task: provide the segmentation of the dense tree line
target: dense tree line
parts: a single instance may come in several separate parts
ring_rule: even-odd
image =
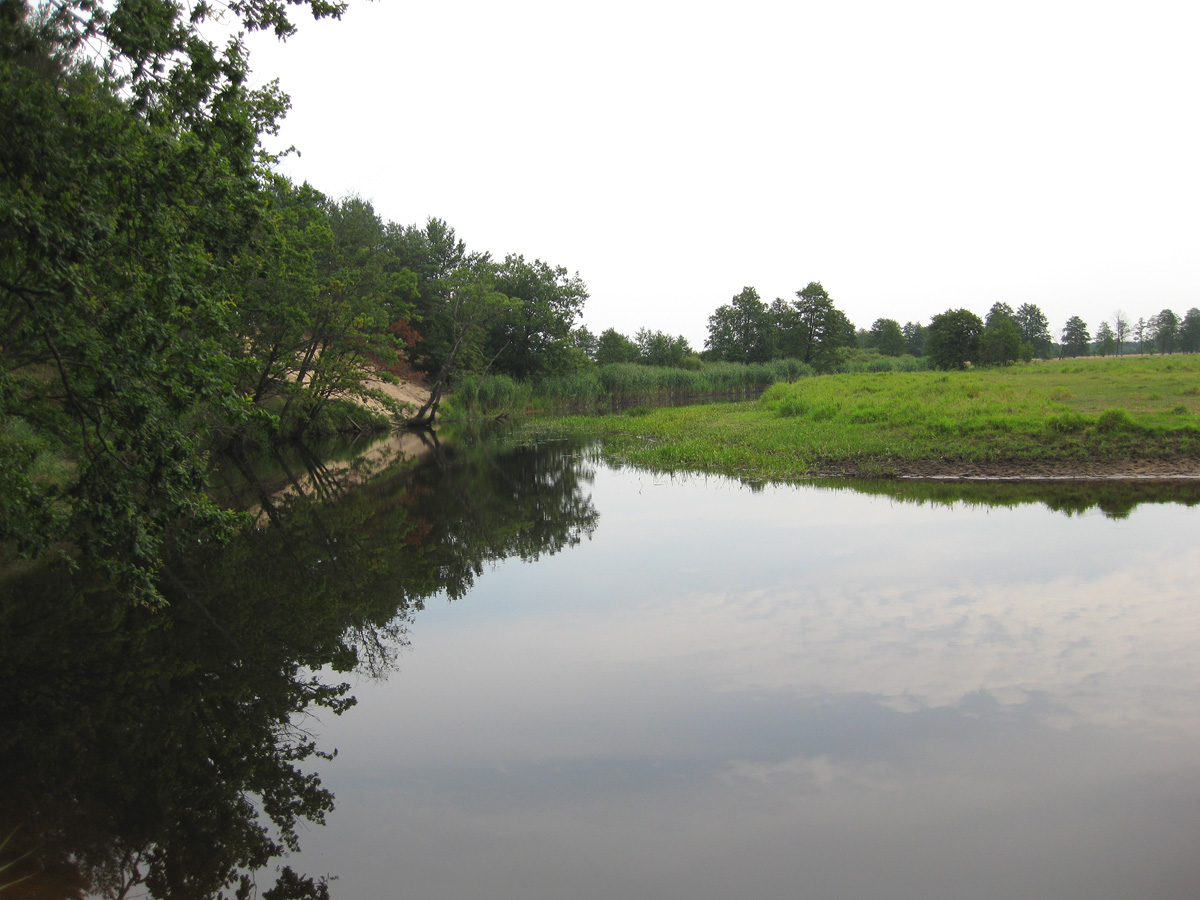
[[[935,368],[957,368],[967,364],[1002,365],[1021,359],[1050,355],[1053,351],[1046,317],[1035,304],[1024,304],[1016,310],[1003,303],[994,304],[985,321],[966,309],[951,310],[933,317],[929,325],[878,317],[868,329],[856,329],[819,282],[813,282],[797,293],[794,300],[777,299],[767,307],[754,288],[748,287],[709,317],[706,356],[712,359],[741,362],[754,362],[780,358],[795,358],[820,371],[832,371],[842,363],[850,350],[872,351],[884,357],[926,357]]]
[[[275,85],[253,89],[240,37],[220,48],[203,35],[209,7],[184,8],[168,0],[122,0],[109,4],[65,0],[39,9],[11,0],[0,4],[0,375],[0,553],[5,558],[55,555],[96,566],[124,596],[154,603],[165,543],[190,536],[227,534],[235,521],[205,496],[205,452],[251,435],[295,435],[325,427],[341,399],[371,396],[367,371],[395,376],[414,366],[430,373],[436,398],[457,372],[493,369],[529,378],[587,363],[572,331],[588,292],[580,277],[540,260],[467,251],[451,227],[435,218],[419,227],[386,222],[363,197],[334,198],[274,175],[260,138],[273,131],[288,102]],[[248,0],[228,8],[243,28],[290,35],[289,4]],[[341,3],[306,0],[316,18],[341,15]]]
[[[683,337],[643,328],[630,337],[609,328],[595,336],[577,323],[589,292],[579,275],[540,259],[469,250],[450,225],[436,218],[416,226],[385,221],[364,197],[333,198],[275,175],[260,138],[273,131],[288,102],[276,86],[250,88],[248,60],[239,38],[220,48],[202,34],[208,6],[185,9],[169,0],[64,0],[35,12],[26,1],[0,2],[0,369],[0,551],[31,558],[71,549],[94,561],[128,596],[154,602],[161,549],[170,536],[228,533],[234,522],[204,496],[205,451],[254,436],[289,436],[335,427],[350,416],[343,400],[376,397],[367,373],[389,378],[416,369],[428,375],[432,396],[414,420],[432,421],[444,392],[462,375],[496,373],[527,381],[613,361],[696,369],[706,360],[756,363],[789,358],[818,371],[834,371],[853,350],[926,357],[934,367],[993,364],[1055,353],[1045,317],[1036,306],[997,304],[984,321],[966,310],[949,310],[925,324],[881,318],[859,332],[818,281],[768,304],[749,286],[709,317],[707,347],[698,355]],[[1200,311],[1181,318],[1168,310],[1131,325],[1122,313],[1093,338],[1073,319],[1058,352],[1195,352],[1200,344]],[[244,29],[291,34],[287,3],[245,0],[228,9]],[[340,2],[306,0],[316,17],[340,16]]]
[[[719,307],[709,319],[706,351],[709,359],[748,363],[784,358],[796,359],[818,371],[829,371],[837,364],[840,349],[854,346],[856,342],[855,330],[847,316],[837,308],[829,294],[819,282],[811,282],[790,300],[778,298],[768,307],[753,287],[746,287],[727,304]]]

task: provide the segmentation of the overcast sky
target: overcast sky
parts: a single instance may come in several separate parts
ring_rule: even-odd
[[[1067,316],[1081,315],[1092,329],[1119,308],[1133,318],[1200,305],[1200,50],[1200,6],[1192,2],[1053,2],[990,4],[911,2],[609,2],[352,0],[342,21],[301,22],[299,33],[283,45],[257,37],[249,45],[257,80],[278,78],[294,102],[279,139],[300,149],[280,169],[334,197],[358,192],[386,219],[408,225],[443,217],[473,250],[522,254],[579,272],[591,291],[583,322],[596,333],[611,326],[631,336],[641,326],[682,335],[702,350],[708,315],[749,284],[768,302],[819,280],[857,327],[869,327],[878,316],[925,323],[936,313],[963,306],[983,316],[995,301],[1039,304],[1057,340]]]

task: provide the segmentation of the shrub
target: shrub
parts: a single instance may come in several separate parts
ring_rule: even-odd
[[[1045,428],[1050,431],[1058,433],[1074,433],[1082,431],[1088,427],[1088,419],[1080,414],[1072,412],[1066,412],[1052,417],[1046,421]]]
[[[1109,409],[1101,414],[1098,418],[1096,426],[1098,431],[1105,433],[1110,433],[1120,431],[1136,430],[1137,427],[1125,409]]]

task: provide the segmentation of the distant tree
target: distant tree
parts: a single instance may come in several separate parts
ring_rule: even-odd
[[[636,333],[635,340],[638,350],[638,355],[635,361],[646,365],[668,367],[690,367],[696,354],[683,336],[671,336],[661,331],[653,331],[643,328]]]
[[[1139,353],[1145,353],[1147,349],[1149,330],[1148,324],[1144,318],[1140,317],[1133,327],[1133,336]]]
[[[631,339],[613,329],[609,328],[602,332],[598,339],[595,361],[601,365],[632,362],[637,359],[639,351],[638,345]]]
[[[930,363],[934,368],[946,370],[960,369],[979,361],[979,345],[983,330],[983,321],[975,314],[966,309],[949,310],[934,316],[927,330],[927,352]]]
[[[1117,354],[1122,356],[1125,342],[1129,336],[1130,330],[1130,325],[1127,314],[1122,310],[1117,310],[1113,315],[1113,325],[1114,335],[1117,346]]]
[[[854,345],[854,328],[845,315],[835,307],[828,293],[819,282],[810,282],[805,288],[797,292],[795,301],[776,300],[771,309],[777,334],[777,355],[799,359],[820,371],[828,371],[837,363],[839,348]]]
[[[1178,331],[1178,349],[1182,352],[1191,353],[1200,352],[1200,309],[1193,307],[1188,310],[1183,319]]]
[[[1025,303],[1020,306],[1013,315],[1021,333],[1021,341],[1031,347],[1034,354],[1040,358],[1046,358],[1051,354],[1053,347],[1053,342],[1050,336],[1048,320],[1038,306],[1032,303]]]
[[[1072,357],[1088,355],[1091,338],[1085,322],[1079,316],[1072,316],[1066,323],[1062,333],[1062,355]]]
[[[574,348],[584,353],[589,360],[595,361],[598,344],[598,338],[590,332],[586,326],[581,325],[571,332],[571,343]]]
[[[1158,351],[1164,353],[1173,353],[1176,348],[1177,334],[1180,322],[1178,316],[1169,309],[1164,309],[1150,319],[1150,330],[1153,342]]]
[[[774,341],[770,311],[754,288],[747,286],[727,304],[718,308],[708,320],[709,336],[705,344],[714,359],[743,363],[765,361],[771,357]]]
[[[1022,344],[1019,328],[1012,317],[1003,315],[990,315],[980,338],[980,362],[985,365],[1003,366],[1014,362],[1020,357]]]
[[[1115,333],[1110,325],[1107,321],[1102,321],[1098,327],[1095,337],[1096,339],[1096,353],[1102,356],[1106,356],[1115,353],[1117,348],[1117,344]]]
[[[918,322],[909,322],[904,325],[902,330],[905,340],[905,352],[915,357],[919,357],[925,355],[926,333],[926,327]]]
[[[997,301],[990,309],[985,319],[985,328],[989,325],[1001,320],[1016,321],[1016,314],[1010,305],[1006,303]]]
[[[895,357],[904,354],[906,350],[906,340],[901,326],[896,320],[885,318],[879,318],[873,323],[870,332],[870,346],[879,351],[882,355]]]

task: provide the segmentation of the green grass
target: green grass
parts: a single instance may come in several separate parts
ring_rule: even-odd
[[[558,421],[554,428],[602,436],[611,455],[660,470],[694,469],[773,479],[844,471],[888,476],[915,462],[946,461],[993,463],[1073,462],[1200,456],[1200,356],[1171,356],[1047,361],[991,370],[829,375],[772,385],[757,402],[655,410],[638,416],[574,417]]]

